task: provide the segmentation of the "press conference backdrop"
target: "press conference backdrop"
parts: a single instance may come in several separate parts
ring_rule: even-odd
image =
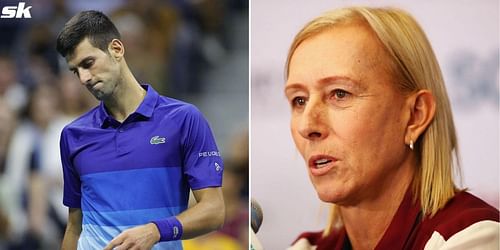
[[[349,5],[390,6],[402,8],[413,14],[428,35],[442,69],[450,98],[459,140],[463,178],[462,186],[494,206],[499,208],[499,93],[498,79],[499,65],[499,4],[497,0],[475,1],[456,0],[436,1],[379,1],[375,4],[370,1],[321,1],[253,0],[251,6],[251,128],[252,145],[251,150],[252,197],[258,200],[262,206],[265,218],[258,235],[265,249],[285,249],[302,231],[319,230],[323,228],[327,218],[328,206],[320,202],[308,178],[304,162],[294,146],[289,129],[290,111],[283,93],[284,79],[283,72],[287,51],[294,36],[306,22],[327,10]]]

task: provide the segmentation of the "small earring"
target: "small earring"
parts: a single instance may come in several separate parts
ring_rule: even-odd
[[[414,148],[414,144],[413,140],[410,140],[409,146],[412,151]]]

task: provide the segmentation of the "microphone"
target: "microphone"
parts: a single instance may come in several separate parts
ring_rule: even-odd
[[[262,209],[258,202],[254,199],[251,199],[251,226],[252,230],[250,233],[250,249],[253,250],[261,250],[263,249],[262,245],[258,239],[256,235],[262,223],[263,219],[263,214]]]
[[[257,233],[260,228],[261,225],[263,220],[263,214],[262,209],[260,205],[255,199],[251,199],[251,226],[254,233]]]

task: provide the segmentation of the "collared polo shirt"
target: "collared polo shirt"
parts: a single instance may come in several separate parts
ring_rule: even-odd
[[[223,163],[208,123],[197,108],[190,104],[159,95],[151,86],[142,85],[147,92],[144,99],[135,112],[130,115],[121,123],[108,114],[103,103],[80,117],[65,127],[62,132],[60,145],[64,177],[64,191],[63,204],[68,207],[81,209],[83,214],[82,231],[78,244],[78,249],[102,249],[123,230],[155,220],[177,215],[187,208],[190,189],[196,190],[211,187],[220,187],[222,183]],[[158,242],[153,249],[182,249],[180,241]]]

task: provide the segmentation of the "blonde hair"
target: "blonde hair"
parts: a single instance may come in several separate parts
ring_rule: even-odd
[[[417,158],[417,167],[413,181],[413,191],[415,198],[420,200],[421,208],[424,215],[433,216],[439,209],[443,208],[449,199],[453,197],[457,190],[453,180],[453,170],[455,165],[458,174],[459,170],[457,139],[449,101],[441,71],[431,46],[424,32],[412,16],[406,12],[398,9],[390,8],[353,7],[340,9],[325,13],[308,23],[295,37],[289,50],[285,70],[285,78],[288,78],[290,59],[297,48],[303,41],[335,26],[356,23],[364,23],[372,30],[384,47],[390,61],[389,66],[395,78],[397,86],[403,93],[409,93],[424,89],[430,90],[435,97],[436,105],[436,112],[433,120],[417,141],[414,148]],[[342,223],[338,213],[338,207],[333,205],[331,212],[329,224],[323,233],[327,236],[333,227]]]

